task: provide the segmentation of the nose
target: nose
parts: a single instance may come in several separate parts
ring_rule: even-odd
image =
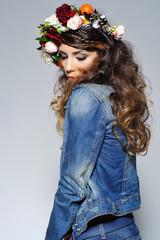
[[[64,67],[65,67],[66,74],[67,73],[74,72],[74,64],[72,58],[67,57],[69,58],[67,60],[66,58],[66,63]]]

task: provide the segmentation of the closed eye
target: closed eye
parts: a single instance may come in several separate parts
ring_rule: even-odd
[[[67,58],[67,56],[65,55],[60,54],[61,61],[62,60],[63,60]]]
[[[86,56],[82,57],[77,57],[78,60],[82,61],[86,59]]]
[[[60,53],[60,56],[61,60],[64,60],[68,58],[68,56],[62,53]],[[81,56],[77,57],[79,56],[75,57],[78,59],[76,60],[82,61],[86,59],[87,57],[88,56],[83,56],[79,57]]]

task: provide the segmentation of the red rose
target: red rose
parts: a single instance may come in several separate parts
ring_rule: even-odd
[[[47,36],[51,38],[54,43],[58,46],[62,43],[62,37],[61,36],[57,31],[55,27],[50,28],[52,29],[47,30],[46,35],[47,33]]]
[[[59,21],[60,22],[61,22],[63,26],[67,26],[67,21],[76,14],[76,10],[71,10],[71,7],[67,4],[63,4],[62,6],[56,9],[56,15]]]

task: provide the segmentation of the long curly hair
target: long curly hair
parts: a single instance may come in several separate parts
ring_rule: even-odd
[[[124,151],[134,155],[136,153],[140,154],[141,152],[147,153],[149,143],[151,135],[150,127],[147,121],[149,117],[148,99],[145,92],[147,87],[146,81],[141,69],[140,65],[136,62],[132,45],[127,41],[117,40],[107,33],[103,33],[91,26],[86,28],[73,31],[72,30],[62,33],[63,43],[79,49],[84,49],[88,51],[97,51],[99,57],[90,71],[84,74],[85,78],[81,82],[86,83],[93,82],[91,83],[105,84],[111,86],[114,90],[109,96],[113,114],[116,115],[116,120],[113,125],[112,130],[115,136],[120,140],[115,133],[116,127],[121,127],[126,135],[128,142],[124,147]],[[65,109],[69,95],[71,94],[73,87],[80,83],[78,82],[69,82],[62,67],[60,71],[61,73],[54,87],[54,97],[50,105],[55,111],[58,119],[56,127],[59,134],[63,136],[63,127],[64,123]],[[129,151],[127,147],[132,146],[133,151]]]

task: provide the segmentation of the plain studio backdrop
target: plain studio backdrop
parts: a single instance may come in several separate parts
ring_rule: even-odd
[[[159,205],[160,201],[159,184],[160,180],[159,176],[160,162],[159,152],[160,134],[160,126],[159,122],[160,116],[160,93],[159,63],[160,53],[159,48],[160,30],[159,25],[160,19],[159,14],[160,4],[159,0],[136,0],[132,1],[124,0],[119,1],[112,0],[64,1],[39,0],[19,1],[21,0],[10,1],[6,0],[1,3],[0,15],[1,21],[1,33],[0,42],[1,50],[0,59],[1,63],[0,98],[1,109],[0,124],[1,129],[0,132],[0,171],[0,239],[7,240],[43,240],[48,223],[59,178],[59,164],[61,149],[62,139],[56,131],[56,117],[52,110],[49,111],[49,105],[53,96],[53,87],[57,79],[58,74],[58,70],[57,66],[44,64],[39,53],[36,49],[40,44],[34,39],[40,36],[37,26],[54,13],[56,8],[64,3],[75,4],[78,8],[85,3],[88,3],[98,10],[103,10],[110,21],[112,25],[119,24],[125,25],[127,30],[124,39],[130,41],[133,45],[137,59],[141,66],[144,74],[150,81],[152,88],[149,97],[155,104],[151,107],[152,118],[152,138],[149,150],[147,156],[138,156],[137,161],[138,172],[140,181],[140,187],[142,203],[141,208],[134,213],[138,225],[144,240],[158,240],[160,235],[159,218]]]

